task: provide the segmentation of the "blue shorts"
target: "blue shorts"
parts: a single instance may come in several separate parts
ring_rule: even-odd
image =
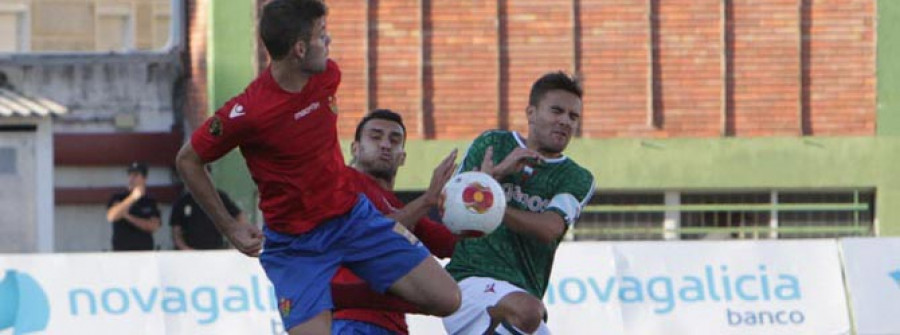
[[[307,233],[296,235],[283,234],[264,228],[265,240],[260,262],[275,289],[279,309],[286,331],[333,307],[330,284],[339,266],[344,265],[368,283],[376,291],[382,293],[429,256],[429,251],[410,233],[401,234],[394,230],[395,221],[382,215],[365,196],[361,195],[349,213],[325,222]]]
[[[395,332],[371,323],[361,321],[341,319],[333,320],[331,334],[334,335],[396,335]]]

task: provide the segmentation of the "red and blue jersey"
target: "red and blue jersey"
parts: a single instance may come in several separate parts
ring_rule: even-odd
[[[301,92],[289,92],[282,89],[273,78],[270,69],[266,69],[240,94],[230,100],[192,134],[191,145],[205,163],[216,160],[236,147],[240,149],[251,175],[259,190],[261,200],[259,205],[268,228],[284,234],[300,234],[310,230],[326,220],[347,213],[358,199],[358,192],[345,176],[345,164],[337,136],[336,93],[342,76],[336,62],[329,60],[325,71],[310,78]]]
[[[344,292],[334,292],[333,297],[338,308],[341,300],[352,299],[357,304],[367,305],[374,309],[336,309],[333,315],[334,319],[344,319],[361,321],[374,324],[397,333],[408,334],[404,313],[378,310],[379,307],[384,308],[388,306],[405,306],[405,301],[398,297],[378,294],[373,292],[365,292],[367,285],[359,278],[346,268],[341,268],[332,281],[335,284],[352,287],[356,285],[363,288],[362,290],[355,289]],[[413,232],[429,250],[432,254],[441,258],[447,258],[451,256],[458,238],[443,225],[428,219],[424,218],[419,220]],[[371,177],[348,167],[348,177],[379,211],[385,214],[393,213],[405,205],[390,191],[383,188]],[[360,302],[359,299],[368,299],[368,302]]]

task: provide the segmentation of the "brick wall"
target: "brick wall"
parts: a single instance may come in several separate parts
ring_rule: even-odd
[[[729,94],[729,120],[728,133],[740,136],[795,135],[801,134],[801,112],[801,62],[800,15],[798,1],[772,0],[763,1],[745,0],[734,0],[729,24],[733,32],[730,38],[734,52],[727,56],[732,60],[733,80]]]
[[[875,1],[867,0],[494,0],[435,1],[431,0],[327,0],[331,10],[329,28],[334,39],[331,56],[340,62],[345,75],[340,93],[340,135],[349,137],[362,113],[371,108],[393,108],[405,116],[411,138],[466,139],[492,127],[527,131],[524,115],[529,87],[540,74],[558,69],[582,74],[586,91],[582,136],[593,138],[622,137],[680,137],[842,135],[875,135]]]

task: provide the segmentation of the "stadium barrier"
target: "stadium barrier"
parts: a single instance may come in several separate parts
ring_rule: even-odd
[[[839,240],[728,241],[680,242],[564,242],[557,253],[554,271],[544,300],[549,312],[549,327],[557,334],[851,334],[850,305],[859,334],[900,334],[900,319],[883,317],[900,309],[900,239],[854,238]],[[247,258],[233,251],[208,252],[167,252],[23,255],[0,255],[0,333],[70,334],[75,333],[112,334],[230,334],[259,333],[283,334],[278,302],[256,259]],[[421,316],[409,316],[411,334],[443,334],[440,319]],[[849,305],[845,285],[851,294]]]

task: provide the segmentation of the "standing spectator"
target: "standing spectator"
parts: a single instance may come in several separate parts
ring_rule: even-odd
[[[114,251],[154,250],[153,233],[161,227],[160,212],[156,201],[146,194],[146,183],[148,168],[144,163],[134,162],[128,166],[128,190],[114,194],[108,204],[107,221],[113,224],[112,246]]]
[[[172,235],[175,248],[179,250],[189,250],[198,249],[202,250],[217,249],[224,249],[226,244],[224,239],[209,217],[196,202],[189,192],[185,192],[174,202],[169,222],[172,228]],[[225,192],[217,190],[220,198],[231,216],[243,224],[247,222],[246,217]]]

